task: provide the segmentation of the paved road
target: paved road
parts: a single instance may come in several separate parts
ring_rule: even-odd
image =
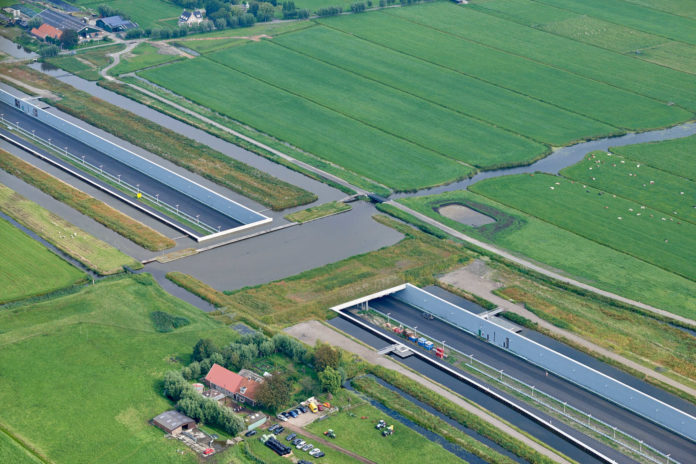
[[[417,326],[418,330],[437,340],[446,340],[446,344],[504,371],[512,376],[538,388],[543,391],[584,411],[618,428],[685,463],[691,461],[696,454],[696,444],[618,406],[593,394],[588,391],[552,374],[547,375],[544,370],[528,363],[517,357],[477,338],[438,320],[427,320],[422,317],[422,312],[392,297],[385,297],[370,302],[370,307],[384,313],[390,312],[392,318],[411,326]]]
[[[103,166],[104,171],[116,176],[121,174],[121,180],[135,186],[139,184],[142,191],[146,192],[152,195],[159,194],[160,200],[173,206],[179,204],[179,210],[193,216],[200,215],[201,221],[214,227],[221,226],[224,230],[243,224],[219,212],[138,171],[71,137],[4,103],[0,102],[0,111],[8,121],[19,124],[24,130],[35,131],[36,136],[46,140],[50,139],[52,144],[58,147],[68,147],[69,152],[79,157],[85,156],[85,161],[97,166]],[[38,148],[37,149],[55,161],[72,169],[77,169],[65,161]],[[88,177],[110,189],[114,188],[84,171]]]
[[[557,273],[512,254],[502,249],[464,234],[433,219],[409,208],[402,204],[395,201],[389,201],[388,204],[397,208],[437,228],[458,239],[465,241],[485,250],[496,254],[525,268],[530,269],[551,278],[620,302],[631,305],[646,311],[696,327],[696,321],[625,297],[603,290]]]

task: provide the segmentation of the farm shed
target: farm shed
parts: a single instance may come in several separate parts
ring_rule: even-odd
[[[137,25],[131,21],[124,19],[120,16],[117,15],[98,19],[96,22],[97,26],[109,32],[119,32],[129,30],[137,27]]]
[[[184,431],[195,428],[196,424],[195,420],[174,410],[169,410],[157,416],[153,419],[153,424],[167,433],[174,435],[178,435]]]
[[[245,423],[249,431],[261,426],[266,422],[267,418],[265,415],[260,412],[255,412],[248,415],[244,418]]]

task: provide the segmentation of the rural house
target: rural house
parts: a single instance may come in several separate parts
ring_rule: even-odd
[[[211,389],[215,389],[238,402],[245,403],[256,406],[256,393],[260,384],[263,382],[263,378],[249,371],[241,370],[239,375],[217,364],[214,364],[205,378],[205,381]]]
[[[204,11],[199,9],[191,11],[184,10],[181,15],[179,19],[179,25],[186,25],[197,24],[203,21],[203,15]]]
[[[184,431],[192,429],[196,427],[196,423],[195,420],[175,410],[171,410],[160,414],[153,419],[153,424],[164,431],[174,436],[178,435]]]
[[[62,31],[48,24],[44,23],[38,28],[34,28],[29,32],[34,36],[44,41],[48,38],[59,40],[62,34]]]

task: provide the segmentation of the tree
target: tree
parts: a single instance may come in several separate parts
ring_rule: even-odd
[[[71,49],[77,45],[79,41],[79,37],[77,31],[71,29],[67,29],[63,31],[60,37],[61,44],[64,48]]]
[[[337,393],[341,387],[341,373],[332,367],[328,367],[318,374],[319,379],[321,383],[323,389],[331,393]]]
[[[274,6],[270,3],[266,2],[262,2],[258,4],[258,9],[255,15],[257,20],[260,22],[266,22],[272,20],[275,12]]]
[[[327,344],[318,344],[314,353],[314,366],[317,371],[323,371],[328,367],[337,368],[340,360],[340,352]]]
[[[208,339],[200,339],[194,347],[192,355],[193,360],[200,362],[206,358],[209,358],[213,353],[218,352],[218,349],[212,340]]]
[[[186,390],[190,388],[190,387],[180,372],[176,371],[168,371],[164,377],[164,394],[174,401],[178,401]]]
[[[53,57],[57,56],[59,52],[59,48],[55,45],[51,44],[46,44],[48,45],[43,45],[39,48],[38,52],[41,58],[46,58]]]
[[[291,393],[291,384],[288,378],[284,374],[276,373],[265,380],[257,389],[257,400],[266,408],[274,412],[276,412],[289,402]]]
[[[36,28],[40,27],[43,23],[43,20],[41,16],[35,15],[37,16],[32,17],[28,22],[28,27],[31,28]]]

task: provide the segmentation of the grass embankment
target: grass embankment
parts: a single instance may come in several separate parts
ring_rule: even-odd
[[[650,263],[691,280],[696,280],[696,225],[645,206],[638,202],[618,197],[582,184],[556,176],[538,174],[500,177],[475,184],[471,190],[588,239]]]
[[[411,402],[395,392],[381,385],[373,379],[365,377],[352,380],[352,385],[359,391],[387,406],[418,425],[443,437],[448,441],[461,447],[492,464],[511,464],[515,461],[490,448],[438,417],[417,407]]]
[[[202,337],[230,340],[231,332],[196,309],[164,292],[149,275],[107,279],[76,293],[41,302],[12,307],[0,313],[0,347],[0,370],[4,373],[0,389],[0,424],[10,432],[35,447],[52,462],[73,464],[99,462],[157,463],[198,463],[193,455],[177,442],[163,439],[163,432],[147,423],[151,418],[172,407],[161,395],[160,381],[166,371],[188,362],[191,347]],[[163,311],[174,316],[187,318],[191,323],[167,333],[158,333],[150,317],[152,311]]]
[[[74,55],[61,55],[56,57],[45,59],[46,62],[87,80],[95,81],[101,78],[99,70],[110,64],[111,59],[107,54],[115,53],[125,48],[124,44],[115,44],[82,50],[78,49]]]
[[[351,206],[345,203],[334,201],[313,207],[284,216],[287,220],[299,223],[303,223],[350,210]]]
[[[34,186],[56,199],[70,206],[146,249],[153,251],[160,251],[175,246],[175,241],[139,222],[91,196],[79,190],[3,150],[0,150],[0,168]]]
[[[259,286],[246,288],[227,294],[218,291],[190,276],[179,273],[166,274],[169,279],[219,307],[224,321],[235,317],[252,321],[253,325],[279,328],[313,318],[325,319],[329,314],[329,307],[354,298],[406,282],[426,285],[434,282],[433,275],[452,269],[468,261],[472,254],[453,242],[440,240],[389,219],[378,216],[379,221],[394,228],[405,235],[404,239],[395,245],[372,252],[356,256],[282,280]]]
[[[72,285],[83,279],[85,274],[66,262],[39,243],[3,219],[0,219],[0,257],[0,283],[0,304],[30,296],[48,293]]]
[[[53,104],[61,110],[115,135],[214,182],[270,207],[275,210],[280,210],[309,203],[316,200],[315,195],[271,176],[184,136],[74,88],[51,77],[23,66],[11,65],[1,65],[0,73],[33,86],[50,90],[62,98]]]
[[[143,267],[140,262],[124,254],[110,245],[90,235],[56,215],[23,197],[5,186],[0,185],[0,210],[56,247],[94,271],[103,275],[113,274],[123,271],[123,267],[127,266],[136,269]]]
[[[517,440],[502,432],[498,428],[449,400],[433,392],[422,385],[396,372],[380,366],[372,366],[369,370],[372,374],[434,408],[441,413],[455,420],[466,427],[471,429],[488,438],[509,451],[531,463],[549,463],[553,461]]]
[[[181,55],[163,52],[160,48],[148,43],[139,43],[130,53],[121,55],[119,64],[110,69],[108,72],[111,75],[117,76],[121,74],[129,73],[144,68],[182,59]]]
[[[207,118],[290,156],[343,179],[351,184],[372,192],[386,196],[390,195],[390,190],[365,178],[298,149],[276,139],[184,98],[139,79],[123,76],[122,81],[153,93],[183,107],[193,111]],[[182,111],[126,85],[111,81],[101,81],[99,85],[150,107],[225,140],[242,147],[274,162],[338,189],[348,194],[356,194],[353,190],[315,173],[260,147],[189,114]]]
[[[470,191],[459,191],[436,195],[399,200],[411,208],[440,222],[473,237],[496,244],[508,250],[522,254],[531,259],[545,264],[600,288],[691,318],[696,317],[696,283],[641,260],[504,205]],[[493,217],[497,222],[479,227],[470,227],[436,213],[438,207],[451,203],[458,203]]]
[[[344,411],[331,415],[328,419],[308,425],[307,429],[316,435],[321,436],[325,430],[331,428],[336,432],[336,438],[330,441],[341,447],[349,450],[377,463],[392,463],[397,455],[408,456],[410,462],[464,462],[453,454],[397,421],[393,419],[369,404],[363,404]],[[375,427],[379,419],[385,419],[387,423],[394,425],[394,434],[388,437],[383,437]]]

